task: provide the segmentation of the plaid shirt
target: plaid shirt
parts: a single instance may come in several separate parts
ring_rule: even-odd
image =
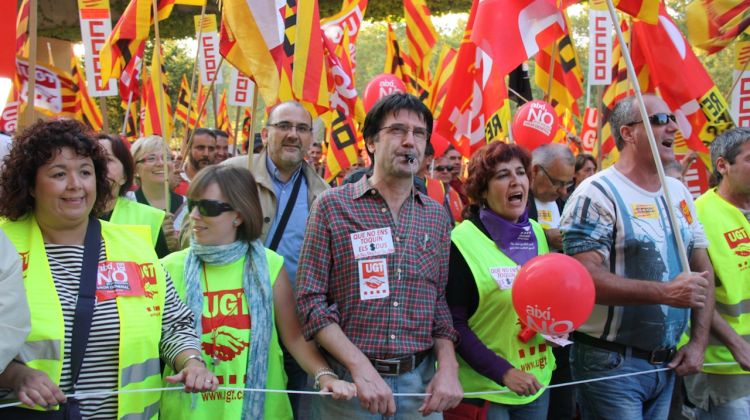
[[[364,176],[359,182],[326,191],[315,201],[309,217],[298,267],[296,291],[297,307],[305,337],[310,340],[321,329],[332,323],[337,323],[349,339],[369,358],[386,358],[414,353],[432,348],[434,338],[458,339],[445,298],[450,244],[450,224],[445,211],[440,205],[421,193],[416,193],[415,200],[407,199],[400,210],[398,225],[394,222],[386,202],[370,184]],[[370,258],[386,258],[390,295],[384,299],[360,300],[358,263],[354,255],[350,234],[390,226],[395,252]]]

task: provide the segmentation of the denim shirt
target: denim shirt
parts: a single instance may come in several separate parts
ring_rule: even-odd
[[[287,182],[282,182],[279,178],[279,170],[267,155],[267,167],[273,183],[277,202],[275,218],[266,239],[265,246],[269,246],[274,236],[283,213],[291,195],[295,181],[298,177],[302,177],[300,188],[291,214],[276,252],[284,257],[284,266],[294,289],[296,272],[309,211],[307,200],[307,183],[300,167]]]

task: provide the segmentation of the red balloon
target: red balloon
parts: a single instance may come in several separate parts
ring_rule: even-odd
[[[364,91],[363,100],[365,111],[369,111],[376,102],[383,97],[398,92],[406,92],[406,87],[403,82],[393,74],[380,74],[371,79],[366,86]]]
[[[518,108],[513,120],[512,127],[512,134],[515,142],[531,151],[543,144],[551,143],[554,138],[559,126],[558,118],[553,108],[549,103],[539,100],[535,100],[526,103]]]
[[[595,298],[595,289],[591,276],[584,266],[575,259],[564,254],[551,253],[535,257],[524,264],[518,272],[512,287],[512,299],[515,310],[522,324],[544,335],[559,336],[572,332],[587,320],[593,309]]]

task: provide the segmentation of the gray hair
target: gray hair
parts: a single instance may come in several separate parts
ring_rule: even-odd
[[[137,139],[132,145],[130,150],[133,157],[133,160],[137,162],[139,160],[145,155],[155,150],[161,152],[163,145],[163,141],[162,137],[154,135],[143,137]]]
[[[636,104],[636,96],[630,95],[617,102],[612,111],[609,117],[610,125],[618,152],[622,150],[625,144],[620,133],[621,127],[631,123],[634,117],[633,105]]]
[[[557,143],[551,144],[544,144],[536,148],[532,153],[532,166],[538,165],[547,168],[556,160],[561,160],[566,166],[574,167],[575,163],[575,157],[569,147],[565,145]]]
[[[711,161],[714,168],[714,172],[718,180],[721,181],[722,176],[716,169],[717,160],[721,156],[731,164],[734,164],[741,147],[750,140],[750,128],[744,127],[738,127],[726,131],[716,137],[710,145]]]

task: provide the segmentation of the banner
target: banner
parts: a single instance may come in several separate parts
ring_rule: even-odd
[[[201,77],[201,82],[205,85],[209,85],[214,78],[216,79],[216,84],[222,84],[222,75],[219,68],[220,57],[219,50],[219,38],[217,29],[216,16],[212,14],[208,14],[203,17],[202,23],[199,15],[194,17],[196,31],[196,35],[202,31],[199,41],[199,65]]]
[[[73,82],[68,74],[61,70],[48,65],[42,65],[37,63],[36,68],[35,81],[35,99],[34,106],[37,111],[49,116],[57,116],[64,113],[72,115],[75,114],[75,95]],[[19,88],[21,102],[27,102],[28,82],[28,62],[24,59],[17,56],[16,65],[17,73],[20,90]]]
[[[16,130],[20,103],[17,98],[16,89],[12,88],[10,92],[5,106],[0,115],[0,131],[3,131],[7,133],[14,133]]]
[[[595,108],[587,107],[584,113],[580,137],[581,139],[581,143],[584,153],[593,154],[596,143],[598,123],[598,110]]]
[[[100,51],[112,31],[109,3],[109,0],[78,0],[79,13],[82,41],[85,51],[84,59],[85,77],[87,81],[88,92],[91,97],[112,96],[117,95],[117,81],[111,78],[103,88],[102,85]]]
[[[367,6],[368,0],[357,0],[344,5],[339,13],[326,19],[321,19],[321,27],[326,37],[332,41],[335,45],[341,45],[344,40],[344,33],[348,33],[349,42],[346,46],[349,50],[349,54],[351,55],[353,72],[356,68],[356,44],[358,33],[364,19],[364,14]]]
[[[610,16],[608,10],[596,10],[592,7],[589,12],[589,62],[588,81],[590,85],[609,85],[612,80],[612,39],[613,24]]]
[[[750,57],[750,41],[738,41],[735,45],[735,56],[733,80],[736,81],[734,88],[731,93],[731,114],[738,127],[750,127],[750,70],[745,67],[747,62]]]
[[[231,67],[230,78],[228,104],[232,106],[252,107],[255,87],[255,84],[252,79],[240,72],[235,67]]]

